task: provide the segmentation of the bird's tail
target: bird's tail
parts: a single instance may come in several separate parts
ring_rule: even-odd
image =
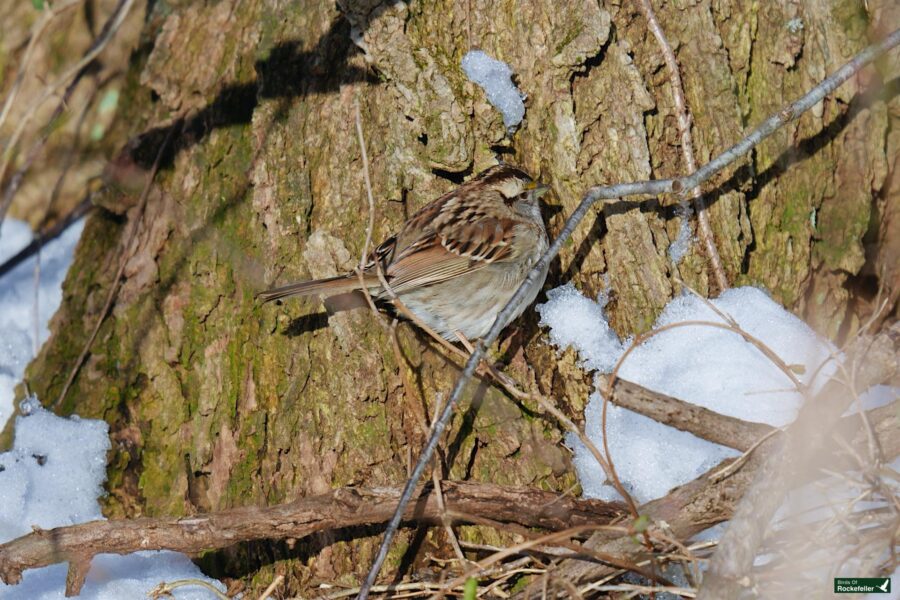
[[[257,300],[264,303],[292,296],[316,296],[327,297],[363,289],[359,278],[355,273],[347,275],[324,279],[299,282],[261,292],[256,296]],[[378,287],[377,276],[367,274],[363,276],[363,280],[367,287]]]

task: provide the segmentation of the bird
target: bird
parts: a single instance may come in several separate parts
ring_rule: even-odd
[[[453,190],[431,201],[410,217],[395,235],[388,237],[371,253],[361,274],[354,272],[330,278],[294,283],[259,293],[256,298],[264,303],[292,296],[316,296],[326,299],[350,293],[360,293],[364,285],[374,300],[387,301],[395,297],[428,327],[448,341],[478,340],[486,335],[496,318],[550,245],[538,201],[550,188],[513,165],[500,164],[486,169]],[[545,266],[538,278],[532,283],[525,300],[503,325],[507,326],[533,302],[544,283],[548,271]]]

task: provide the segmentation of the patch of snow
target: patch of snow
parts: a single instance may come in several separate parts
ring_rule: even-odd
[[[726,322],[702,300],[688,293],[669,302],[653,328],[673,327],[648,339],[628,355],[618,376],[648,388],[737,418],[781,426],[795,418],[801,399],[789,377],[752,344],[732,331],[708,325],[677,326],[685,321],[706,321],[721,324]],[[611,404],[607,408],[607,432],[611,455],[621,481],[639,503],[663,496],[674,487],[689,482],[725,458],[738,455],[735,450],[722,447]],[[834,372],[834,348],[758,288],[746,287],[729,290],[711,304],[735,320],[740,328],[770,348],[801,383],[815,390]],[[602,373],[610,372],[627,345],[610,329],[601,304],[583,296],[569,284],[548,293],[548,302],[538,307],[544,325],[550,326],[550,340],[559,347],[575,346],[586,368]],[[574,462],[586,496],[613,499],[619,497],[592,456],[572,435],[567,439],[575,452]],[[597,391],[591,395],[585,414],[587,435],[598,447],[602,447],[602,397]]]
[[[106,455],[110,447],[107,423],[97,420],[59,417],[44,409],[35,398],[20,403],[21,415],[15,421],[13,448],[0,455],[0,544],[30,532],[33,526],[49,529],[103,518],[96,498],[102,494],[106,471]],[[34,351],[49,335],[47,323],[62,301],[61,287],[84,223],[79,222],[42,248],[40,281],[38,287],[38,314],[34,315],[34,256],[0,278],[0,428],[6,423],[12,411],[13,391]],[[173,552],[150,551],[123,556],[106,554],[95,556],[79,598],[91,600],[118,600],[124,598],[143,598],[161,582],[192,578],[204,579],[224,591],[224,585],[203,575],[186,556]],[[68,565],[58,564],[24,572],[22,583],[12,586],[0,584],[0,599],[63,600]],[[5,219],[0,230],[0,264],[31,242],[32,234],[27,224],[13,219]],[[208,600],[215,597],[209,590],[195,586],[178,588],[174,593],[179,600]]]
[[[14,446],[10,451],[0,454],[0,544],[27,533],[36,525],[44,529],[102,519],[97,497],[104,492],[102,485],[106,476],[106,455],[110,447],[107,423],[99,420],[59,417],[42,408],[35,398],[23,401],[23,415],[16,418]],[[79,598],[94,600],[115,600],[123,598],[144,598],[159,582],[198,577],[224,590],[224,585],[203,575],[187,557],[179,553],[152,551],[123,556],[107,554],[95,557]],[[65,563],[26,571],[20,584],[8,586],[0,583],[0,599],[63,600],[67,570]],[[186,587],[177,589],[175,598],[202,600],[215,598],[211,591],[198,587]]]
[[[35,287],[34,272],[37,258],[33,256],[23,262],[0,279],[0,429],[12,415],[14,386],[21,380],[28,362],[33,358],[35,348],[39,348],[49,336],[48,321],[60,305],[62,297],[62,283],[72,259],[74,249],[83,228],[83,219],[67,229],[61,236],[44,244],[40,254],[40,278],[37,294],[38,315],[35,315]],[[27,223],[7,218],[0,226],[0,263],[4,262],[30,243],[33,235]]]
[[[609,325],[605,312],[606,299],[602,298],[595,301],[585,297],[570,283],[547,292],[548,302],[537,306],[537,310],[541,316],[541,324],[550,328],[550,338],[552,343],[561,349],[571,346],[579,352],[584,368],[605,373],[610,372],[626,347]]]
[[[463,58],[460,65],[468,78],[484,90],[490,103],[502,114],[504,123],[508,131],[512,131],[516,129],[523,119],[525,113],[524,96],[512,81],[513,71],[507,64],[491,57],[481,50],[471,50]]]

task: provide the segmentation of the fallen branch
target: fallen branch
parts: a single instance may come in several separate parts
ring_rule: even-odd
[[[20,583],[23,570],[69,561],[66,595],[73,595],[79,592],[93,556],[102,553],[126,554],[137,551],[166,549],[190,554],[227,547],[242,542],[263,539],[298,539],[316,532],[386,522],[393,512],[401,491],[387,488],[366,489],[340,488],[330,493],[271,507],[246,507],[183,518],[147,518],[90,522],[47,530],[37,529],[32,533],[0,545],[0,578],[7,584]],[[404,520],[420,522],[440,522],[447,515],[480,515],[495,521],[558,531],[577,526],[595,527],[623,515],[625,507],[619,503],[585,500],[529,488],[513,488],[481,483],[441,481],[446,513],[442,510],[430,485],[416,490],[420,501],[406,509]]]
[[[718,523],[731,519],[741,498],[753,483],[768,454],[778,445],[771,438],[749,459],[742,469],[727,478],[716,480],[714,475],[732,463],[733,459],[723,461],[693,481],[670,491],[665,497],[645,503],[639,507],[640,513],[650,518],[653,523],[665,522],[671,535],[681,540],[685,540]],[[598,552],[617,556],[622,560],[638,561],[647,557],[646,550],[635,542],[632,536],[612,536],[608,533],[597,532],[583,545]],[[555,571],[558,577],[566,579],[578,586],[588,586],[598,580],[616,573],[618,569],[608,565],[579,561],[563,560]],[[898,424],[896,404],[869,412],[879,436],[879,441],[891,448],[891,453],[885,453],[890,459],[900,454],[900,443],[890,441],[895,435]],[[811,469],[793,482],[799,487],[817,474],[817,469]],[[856,447],[865,448],[865,434],[861,431],[856,416],[858,433],[854,440]],[[834,454],[822,453],[821,463],[834,465]],[[513,597],[520,600],[527,596],[523,591]],[[725,598],[735,596],[719,596]]]
[[[489,332],[480,341],[457,380],[441,414],[405,486],[394,515],[387,527],[380,548],[358,595],[359,600],[368,599],[368,591],[375,582],[388,553],[392,539],[405,513],[406,506],[414,496],[415,490],[462,395],[476,368],[484,358],[488,347],[496,340],[504,326],[519,309],[530,289],[534,286],[592,206],[599,201],[622,198],[631,195],[657,195],[682,192],[696,188],[739,158],[781,127],[797,118],[823,99],[863,67],[900,43],[900,28],[879,42],[868,47],[801,98],[767,119],[739,142],[720,154],[691,175],[676,179],[655,180],[595,187],[588,190],[578,207],[567,220],[559,235],[534,267],[520,287],[497,317]]]
[[[612,395],[608,393],[608,386],[604,385],[602,392],[612,403],[662,423],[709,441],[742,451],[746,451],[762,437],[772,431],[772,426],[723,415],[708,409],[646,388],[635,383],[617,378]]]

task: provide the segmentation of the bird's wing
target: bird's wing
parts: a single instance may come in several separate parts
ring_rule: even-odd
[[[398,292],[438,283],[482,268],[494,262],[509,258],[512,253],[513,228],[519,221],[506,215],[487,214],[484,208],[484,199],[475,198],[463,189],[454,191],[428,204],[411,218],[395,243],[385,270],[391,287]]]

